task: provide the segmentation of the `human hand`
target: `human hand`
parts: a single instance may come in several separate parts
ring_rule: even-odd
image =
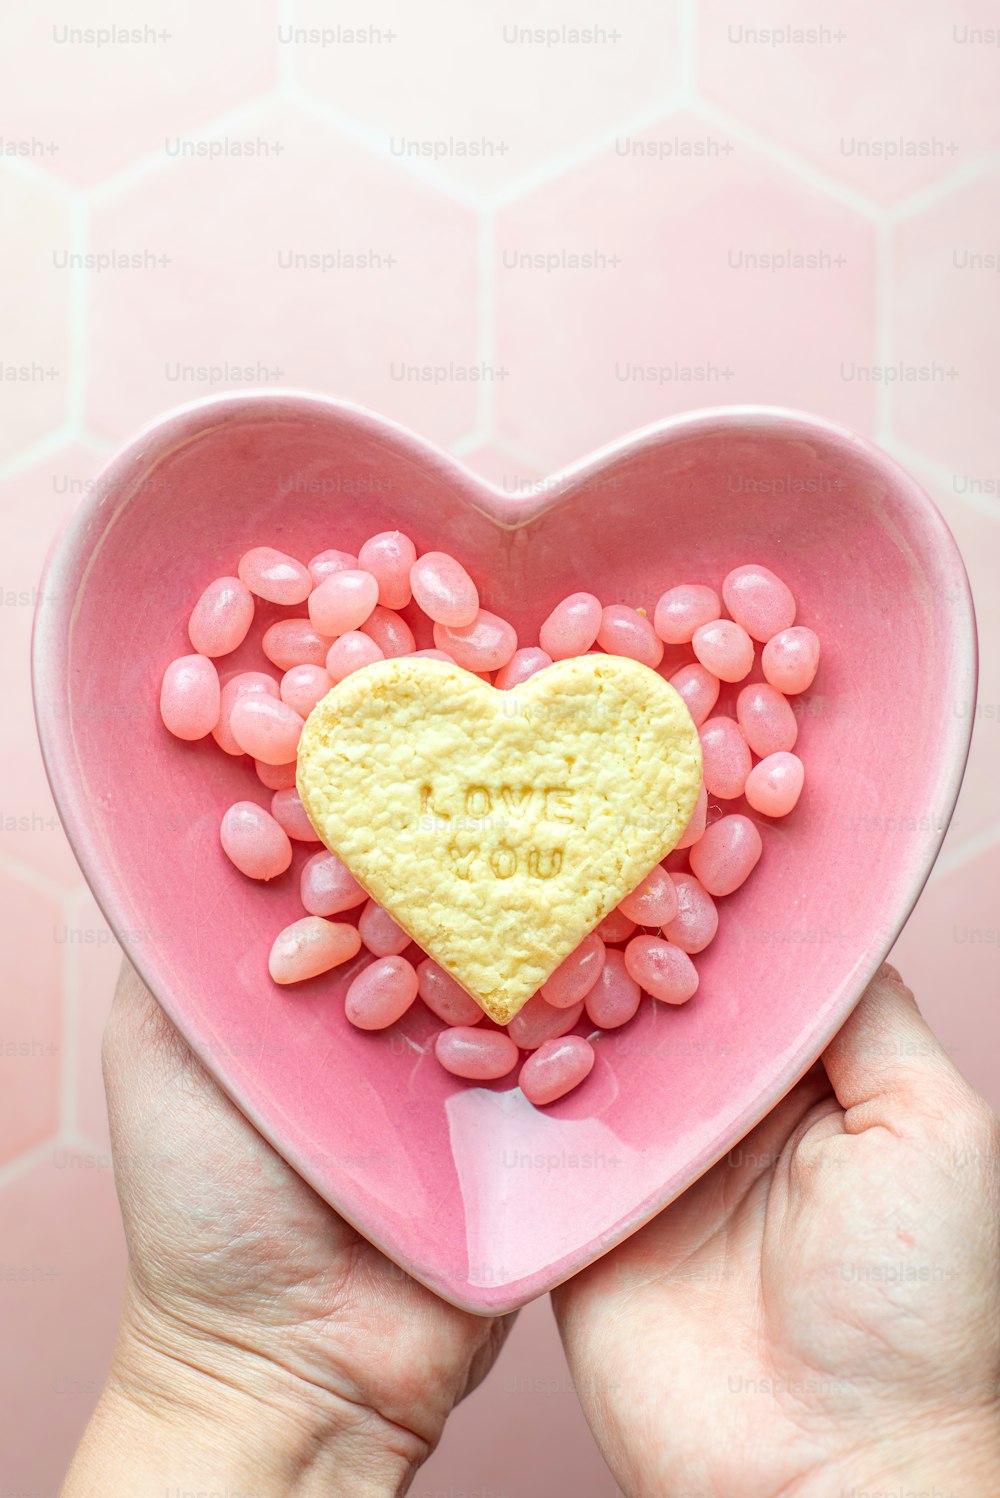
[[[944,1055],[895,970],[883,967],[819,1064],[746,1139],[643,1230],[554,1293],[553,1300],[577,1390],[603,1455],[629,1498],[793,1498],[934,1493],[956,1498],[986,1498],[1000,1492],[1000,1250],[998,1202],[1000,1123]]]
[[[64,1498],[133,1498],[144,1492],[216,1490],[278,1496],[400,1494],[437,1442],[451,1409],[491,1368],[512,1319],[481,1318],[456,1310],[403,1273],[329,1208],[256,1132],[197,1061],[128,964],[124,965],[105,1037],[104,1063],[116,1176],[129,1252],[125,1305],[111,1375],[63,1489]]]

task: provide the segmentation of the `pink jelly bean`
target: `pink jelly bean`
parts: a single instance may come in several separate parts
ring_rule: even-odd
[[[292,787],[278,790],[273,795],[271,805],[271,813],[274,818],[284,829],[291,839],[302,842],[317,842],[321,840],[312,823],[296,789]]]
[[[782,817],[791,812],[799,800],[804,780],[804,765],[794,753],[777,752],[760,760],[747,777],[745,793],[747,801],[754,810],[772,817]]]
[[[741,795],[752,765],[751,754],[737,722],[730,717],[716,716],[704,723],[699,731],[702,749],[704,785],[708,795],[721,799],[733,799]]]
[[[603,1029],[615,1029],[631,1020],[637,1011],[641,998],[641,987],[628,972],[623,951],[615,949],[607,951],[605,964],[595,985],[588,993],[585,1000],[586,1011],[592,1023]]]
[[[352,979],[345,996],[345,1014],[349,1022],[357,1028],[370,1031],[384,1029],[397,1022],[409,1008],[417,994],[417,974],[412,964],[400,955],[389,955],[378,959],[363,969]]]
[[[634,932],[636,928],[636,923],[624,914],[618,907],[609,913],[599,924],[596,928],[597,933],[605,943],[617,943],[627,940]]]
[[[470,1080],[496,1080],[510,1073],[519,1060],[518,1048],[509,1036],[498,1030],[488,1030],[467,1026],[443,1028],[436,1037],[435,1052],[439,1063],[452,1074]]]
[[[244,751],[233,735],[231,725],[231,715],[236,702],[247,695],[261,695],[278,698],[278,683],[265,672],[243,672],[230,677],[221,687],[219,716],[213,731],[213,737],[218,745],[228,754],[235,756],[242,755]]]
[[[614,604],[603,608],[601,624],[596,639],[597,644],[608,653],[632,659],[655,669],[662,660],[664,647],[648,618],[637,610],[623,604]]]
[[[232,652],[243,642],[250,628],[254,615],[254,603],[252,593],[238,577],[226,576],[214,580],[203,592],[196,603],[189,620],[188,631],[192,645],[199,654],[211,657],[218,657]]]
[[[219,720],[221,707],[221,690],[217,669],[211,660],[202,655],[193,654],[176,659],[168,665],[161,684],[160,711],[164,725],[174,736],[186,741],[193,741],[203,738],[215,728]]]
[[[355,671],[384,659],[382,651],[373,639],[362,631],[351,630],[342,635],[331,645],[326,658],[326,671],[335,684],[344,679]]]
[[[374,576],[379,587],[378,601],[381,606],[394,610],[404,607],[410,602],[412,594],[410,574],[417,555],[413,542],[400,531],[385,531],[377,534],[364,543],[359,553],[358,561],[359,567]]]
[[[292,668],[283,675],[279,690],[281,699],[305,719],[313,708],[331,689],[333,682],[325,667],[303,664]]]
[[[509,663],[517,648],[517,636],[512,626],[500,617],[481,609],[472,623],[461,627],[444,625],[439,622],[434,625],[434,639],[436,647],[450,654],[458,665],[475,672],[487,672],[501,669]]]
[[[308,567],[314,586],[317,586],[335,573],[349,570],[358,570],[359,560],[355,555],[341,550],[329,549],[319,553],[310,560]]]
[[[594,645],[602,625],[603,612],[600,600],[591,593],[579,592],[568,596],[555,607],[540,627],[539,638],[541,647],[555,661],[585,654]]]
[[[669,874],[661,864],[657,864],[634,889],[620,901],[618,909],[639,926],[660,926],[673,917],[677,909],[675,888]]]
[[[410,581],[414,598],[421,609],[435,623],[450,628],[463,628],[473,624],[479,612],[479,596],[477,588],[466,570],[455,558],[444,552],[432,551],[424,554],[414,563],[410,573]]]
[[[496,673],[494,684],[498,689],[507,690],[522,684],[535,674],[553,664],[551,656],[544,650],[537,647],[527,647],[517,650],[508,663]]]
[[[669,644],[689,643],[696,629],[719,618],[721,613],[721,604],[718,594],[708,586],[696,584],[683,584],[668,590],[659,598],[654,615],[654,629],[659,638]]]
[[[794,623],[796,608],[794,596],[785,583],[767,568],[758,564],[748,564],[733,569],[723,581],[722,589],[724,601],[732,619],[741,625],[752,638],[762,643]]]
[[[700,726],[708,717],[717,702],[720,691],[720,679],[700,664],[690,663],[683,666],[668,679],[670,683],[684,700],[695,726]]]
[[[709,825],[701,838],[690,848],[689,861],[692,871],[709,894],[717,898],[730,894],[740,887],[761,857],[762,841],[756,825],[743,814],[730,814]]]
[[[518,1077],[519,1086],[527,1099],[536,1106],[544,1106],[565,1095],[583,1081],[592,1069],[596,1058],[594,1049],[584,1037],[567,1036],[546,1042],[525,1060]]]
[[[707,816],[707,792],[703,781],[700,788],[698,798],[690,819],[683,833],[675,846],[676,851],[688,848],[698,841],[705,831]]]
[[[230,725],[234,738],[243,751],[268,764],[283,764],[295,759],[304,721],[300,715],[279,699],[263,694],[248,694],[238,698],[232,707]]]
[[[397,658],[415,652],[415,639],[407,622],[396,612],[379,604],[362,626],[362,632],[370,637],[380,649],[385,659]]]
[[[241,801],[229,807],[222,818],[220,836],[222,848],[235,867],[250,879],[269,880],[285,872],[292,861],[292,848],[286,832],[265,809],[250,801]]]
[[[431,958],[425,958],[417,965],[418,991],[421,999],[434,1014],[448,1025],[474,1026],[484,1018],[484,1012],[472,997],[460,986],[456,980]]]
[[[305,601],[311,591],[313,583],[308,569],[290,555],[270,547],[256,547],[243,554],[238,565],[238,575],[251,592],[261,598],[280,605],[294,605]]]
[[[696,954],[708,946],[716,934],[719,920],[717,908],[714,901],[695,876],[687,873],[676,873],[671,876],[676,888],[678,906],[676,917],[662,928],[662,935],[673,944],[689,954]]]
[[[373,900],[369,899],[360,916],[358,926],[361,938],[368,950],[378,957],[401,954],[410,944],[411,939],[386,910]]]
[[[348,961],[359,953],[361,943],[357,929],[349,923],[335,923],[311,915],[293,922],[279,933],[272,946],[268,965],[271,978],[278,984],[296,983],[316,976]]]
[[[625,949],[624,955],[627,972],[643,989],[661,1002],[680,1005],[691,998],[697,989],[699,980],[697,969],[686,952],[659,937],[648,935],[641,935],[633,938]]]
[[[296,761],[290,761],[284,764],[274,766],[265,764],[262,760],[255,760],[255,769],[261,783],[271,791],[286,789],[294,787],[296,783]]]
[[[692,638],[692,647],[699,662],[709,671],[723,681],[732,682],[742,680],[750,671],[754,658],[754,645],[749,635],[742,626],[731,620],[720,619],[698,627]]]
[[[368,618],[377,604],[379,589],[377,581],[370,573],[358,569],[336,572],[315,588],[309,597],[308,606],[310,620],[318,631],[334,637],[359,628]]]
[[[311,914],[319,916],[331,916],[364,904],[369,897],[337,855],[324,850],[315,854],[307,860],[302,869],[300,879],[300,897],[304,908]]]
[[[321,635],[307,618],[295,618],[276,621],[264,633],[261,644],[264,655],[284,672],[302,663],[324,667],[327,652],[332,642],[332,637]]]
[[[591,932],[583,940],[552,973],[542,986],[540,992],[545,1001],[553,1007],[561,1009],[570,1008],[584,998],[596,982],[604,965],[605,957],[605,944],[596,932]]]
[[[524,1005],[507,1026],[508,1033],[517,1045],[524,1049],[535,1049],[546,1041],[563,1035],[574,1028],[583,1013],[583,1002],[580,1001],[568,1008],[558,1008],[548,1003],[538,991]]]
[[[814,680],[819,665],[820,643],[815,632],[806,627],[797,626],[780,632],[771,638],[764,647],[761,660],[764,675],[769,684],[779,691],[788,694],[795,694],[806,690]]]
[[[736,702],[737,721],[752,752],[761,757],[780,751],[789,751],[795,746],[798,730],[798,721],[795,713],[785,697],[767,682],[749,684],[741,689]]]

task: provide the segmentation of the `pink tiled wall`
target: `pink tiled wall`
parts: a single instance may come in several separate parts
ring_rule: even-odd
[[[116,965],[115,947],[67,852],[35,752],[26,670],[32,594],[48,542],[105,455],[140,422],[181,401],[249,382],[313,387],[365,402],[433,437],[511,491],[631,427],[691,406],[756,400],[802,407],[845,420],[897,453],[936,497],[964,552],[981,614],[983,684],[970,770],[944,855],[898,946],[897,958],[960,1066],[1000,1105],[997,903],[1000,868],[1000,456],[996,437],[1000,152],[994,7],[982,0],[844,0],[835,8],[785,0],[622,0],[583,13],[560,0],[514,13],[494,0],[373,0],[351,12],[313,0],[175,1],[133,6],[53,4],[10,9],[0,54],[0,215],[2,222],[0,433],[0,675],[5,763],[0,811],[0,916],[9,956],[0,1001],[0,1494],[49,1498],[102,1380],[116,1316],[123,1261],[98,1072],[99,1039]],[[615,1491],[581,1421],[545,1303],[526,1311],[489,1384],[463,1407],[413,1490],[422,1496],[613,1498]],[[399,378],[402,365],[477,366],[480,380]],[[100,43],[72,32],[116,25],[140,30],[140,40]],[[322,27],[369,27],[367,41],[322,37]],[[652,381],[627,374],[637,364],[663,371]]]

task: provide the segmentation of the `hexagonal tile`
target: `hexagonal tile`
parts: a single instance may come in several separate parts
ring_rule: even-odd
[[[117,1324],[125,1264],[124,1243],[109,1160],[56,1147],[48,1160],[0,1188],[0,1215],[4,1223],[0,1301],[5,1354],[0,1360],[0,1402],[5,1430],[4,1492],[38,1498],[58,1492],[71,1455],[103,1385]]]
[[[87,891],[74,906],[72,921],[82,936],[73,955],[75,966],[71,990],[75,1006],[76,1120],[78,1130],[87,1139],[106,1151],[110,1148],[105,1095],[101,1067],[101,1042],[121,963],[121,950],[92,896]]]
[[[996,207],[1000,173],[995,171],[946,196],[896,226],[894,233],[892,320],[892,365],[910,369],[910,376],[893,384],[891,396],[894,428],[908,443],[954,469],[956,491],[1000,495],[1000,474],[995,436],[996,386],[996,342],[1000,335],[1000,253],[997,248]]]
[[[695,118],[678,114],[637,136],[623,136],[604,154],[509,206],[499,217],[496,262],[497,351],[507,375],[497,392],[498,432],[556,465],[573,459],[638,425],[687,408],[744,401],[775,403],[819,411],[865,430],[873,417],[873,390],[842,379],[843,361],[870,359],[873,324],[873,246],[871,225]]]
[[[61,1058],[61,1001],[64,951],[68,937],[64,912],[60,903],[4,873],[0,875],[0,891],[6,934],[6,967],[4,984],[0,986],[0,1097],[4,1098],[0,1118],[0,1162],[7,1161],[54,1134],[58,1125]]]
[[[338,394],[372,406],[447,442],[472,429],[477,408],[476,291],[476,226],[471,213],[294,110],[268,106],[243,133],[281,148],[267,155],[177,161],[95,210],[94,247],[151,256],[145,269],[104,275],[92,287],[93,345],[89,411],[98,430],[120,436],[174,404],[225,389],[284,384]]]
[[[29,669],[29,651],[33,614],[38,599],[42,566],[53,537],[90,482],[99,462],[85,447],[74,445],[65,447],[0,486],[0,598],[4,628],[0,641],[0,691],[8,708],[3,725],[6,773],[0,801],[0,850],[69,887],[78,886],[81,876],[60,824],[45,777],[34,724]]]
[[[995,1023],[996,998],[1000,981],[1000,920],[997,912],[996,891],[1000,884],[1000,844],[927,886],[905,930],[894,947],[891,959],[910,983],[925,1016],[964,1075],[984,1094],[995,1108],[1000,1110],[1000,1030]]]
[[[534,465],[515,458],[503,447],[491,443],[487,443],[461,453],[460,459],[465,465],[511,498],[529,497],[545,487],[543,473]]]
[[[664,96],[678,82],[680,49],[677,0],[651,7],[642,0],[619,0],[583,12],[569,0],[551,0],[539,14],[526,7],[513,11],[500,0],[482,0],[474,6],[448,0],[424,8],[417,23],[407,0],[373,0],[355,17],[365,41],[349,41],[324,0],[299,0],[293,25],[279,27],[280,49],[304,91],[365,123],[394,157],[426,167],[474,192],[488,192],[613,127]]]
[[[995,517],[958,498],[917,462],[907,465],[932,496],[953,533],[963,557],[975,603],[979,641],[979,685],[970,753],[963,786],[946,846],[954,849],[1000,820],[1000,780],[996,768],[1000,758],[1000,592],[995,581],[1000,573],[1000,506]],[[964,713],[962,704],[942,703],[942,712]]]
[[[702,0],[699,9],[699,83],[704,94],[720,106],[878,202],[891,202],[948,174],[1000,140],[1000,120],[993,105],[996,86],[996,48],[981,36],[985,30],[995,41],[997,16],[988,0],[958,0],[952,5],[924,7],[917,16],[903,0],[872,6],[864,0],[843,0],[834,8],[804,11],[791,0],[764,0],[750,11],[737,0]]]
[[[0,310],[4,331],[0,368],[0,459],[4,459],[58,427],[66,418],[69,348],[68,328],[70,275],[59,267],[59,260],[69,249],[69,208],[58,191],[22,177],[0,166],[0,232],[4,245],[4,274],[0,290]]]
[[[164,149],[165,139],[181,136],[270,87],[274,80],[276,0],[248,0],[235,15],[225,6],[203,6],[192,0],[153,0],[134,15],[104,0],[81,9],[69,0],[60,0],[41,11],[26,6],[11,16],[0,64],[0,135],[24,145],[43,166],[75,184],[93,183],[148,152]]]

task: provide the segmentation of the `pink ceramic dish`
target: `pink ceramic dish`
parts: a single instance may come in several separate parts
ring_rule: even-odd
[[[881,451],[837,425],[786,410],[747,407],[697,412],[639,431],[565,471],[538,497],[508,498],[411,433],[356,407],[301,394],[264,393],[211,400],[176,411],[142,433],[110,462],[56,547],[45,574],[34,642],[35,705],[47,768],[68,834],[99,902],[134,964],[191,1045],[257,1127],[331,1204],[400,1264],[447,1299],[478,1312],[506,1311],[549,1289],[631,1233],[733,1146],[802,1074],[843,1021],[898,933],[928,875],[953,809],[967,752],[976,669],[973,613],[964,570],[951,535],[923,491]],[[246,795],[268,802],[245,762],[170,738],[159,718],[156,696],[166,661],[188,651],[185,623],[200,589],[254,544],[276,545],[304,559],[327,546],[355,549],[373,531],[403,528],[421,549],[446,548],[471,567],[485,607],[510,619],[530,642],[555,602],[581,587],[651,610],[661,590],[685,580],[718,583],[734,564],[763,562],[787,581],[823,644],[822,668],[799,730],[808,790],[785,824],[760,819],[765,853],[749,884],[724,903],[718,939],[699,960],[700,992],[680,1010],[648,1004],[626,1028],[600,1036],[595,1071],[581,1089],[544,1111],[531,1107],[511,1081],[473,1087],[444,1073],[431,1054],[437,1023],[419,1003],[397,1027],[393,1044],[350,1027],[339,998],[356,965],[286,992],[267,978],[267,953],[276,930],[299,915],[297,866],[267,889],[250,888],[226,863],[217,834],[223,808]],[[264,665],[254,646],[219,664]]]

